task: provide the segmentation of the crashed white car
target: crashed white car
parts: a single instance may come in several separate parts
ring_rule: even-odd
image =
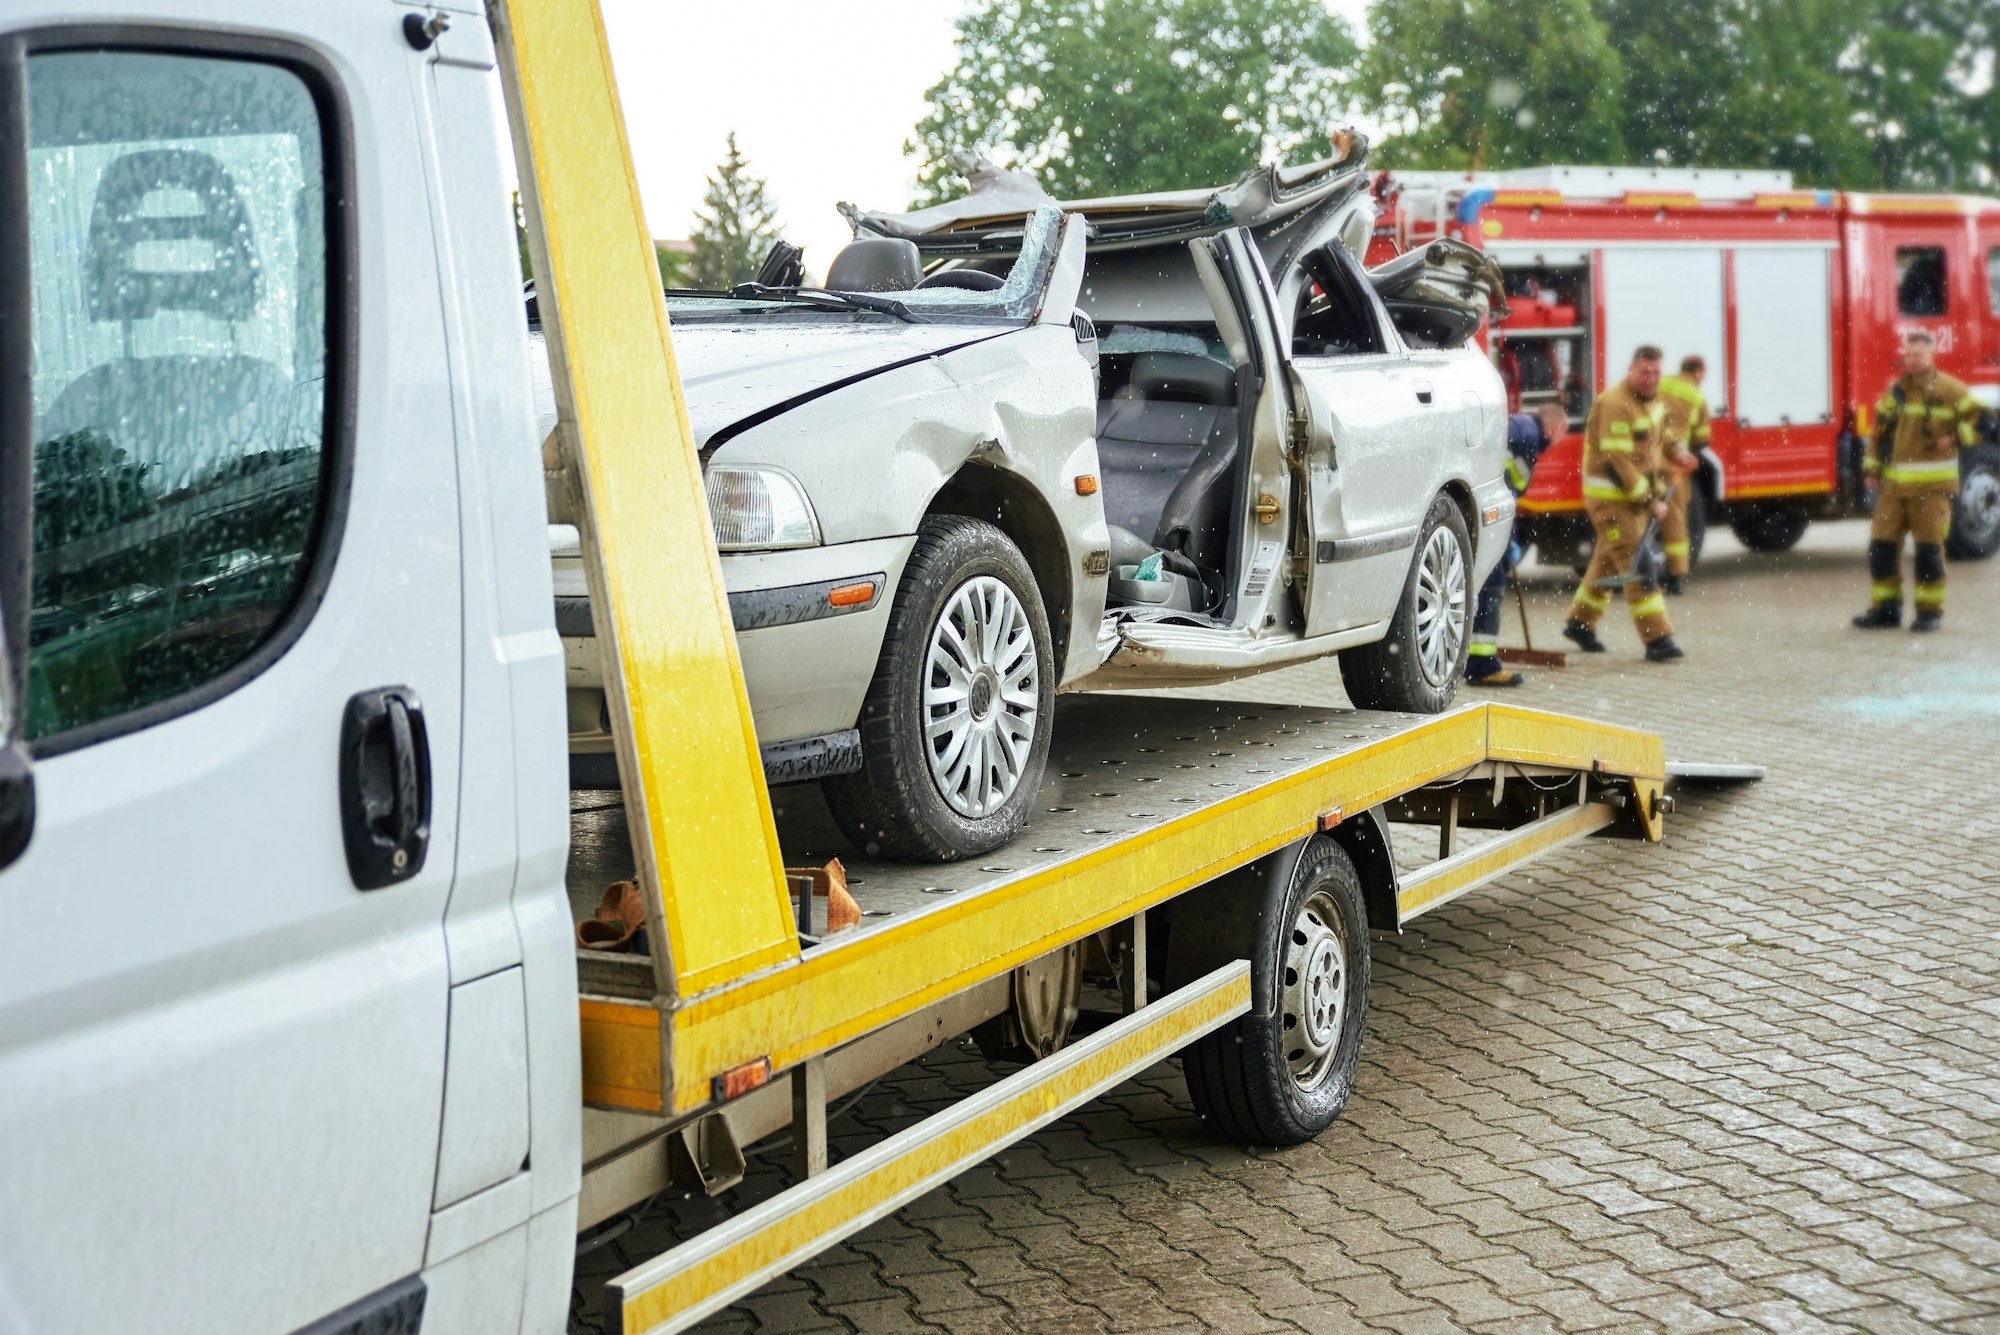
[[[1375,219],[1358,151],[1337,160],[1253,172],[1228,189],[1057,203],[1026,179],[977,163],[969,196],[916,214],[846,212],[858,238],[832,261],[824,289],[799,288],[796,262],[776,254],[766,282],[723,293],[669,293],[668,307],[756,724],[770,781],[819,780],[833,816],[857,846],[886,856],[946,861],[994,849],[1019,829],[1042,779],[1058,691],[1213,683],[1337,652],[1348,696],[1359,706],[1434,713],[1450,703],[1463,666],[1473,591],[1501,556],[1514,506],[1504,479],[1503,387],[1470,336],[1489,306],[1490,272],[1476,252],[1446,242],[1367,271],[1359,264]],[[574,530],[553,528],[559,622],[570,664],[573,771],[579,784],[616,782]]]

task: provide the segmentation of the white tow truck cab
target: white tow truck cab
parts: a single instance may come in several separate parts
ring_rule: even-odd
[[[795,1126],[800,1185],[617,1277],[604,1296],[615,1329],[675,1330],[1164,1055],[1188,1047],[1195,1103],[1226,1135],[1266,1141],[1309,1137],[1340,1111],[1362,1042],[1369,926],[1389,929],[1545,849],[1592,832],[1658,839],[1665,769],[1654,737],[1483,705],[1429,717],[1107,697],[1076,710],[1025,835],[974,870],[849,864],[861,923],[838,932],[785,869],[838,851],[803,787],[775,814],[765,784],[598,17],[591,0],[474,6],[137,0],[0,0],[0,1164],[0,1328],[29,1330],[549,1332],[567,1319],[577,1236],[679,1184],[725,1192],[753,1140]],[[547,486],[577,515],[624,795],[616,810],[570,813],[562,662],[546,556]],[[978,1025],[1036,1059],[978,1096],[837,1164],[826,1153],[827,1101]],[[560,423],[544,454],[534,430],[504,141],[511,130],[551,353]],[[644,901],[637,950],[578,952],[578,927],[621,875]],[[1073,1037],[1086,983],[1108,985],[1109,1024]],[[1423,826],[1438,855],[1418,868],[1406,840]],[[1231,1113],[1254,1088],[1274,1115]]]

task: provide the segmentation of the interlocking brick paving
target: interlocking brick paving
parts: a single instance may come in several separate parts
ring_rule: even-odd
[[[1372,1022],[1355,1094],[1341,1122],[1307,1147],[1249,1152],[1212,1138],[1191,1113],[1177,1066],[1165,1063],[770,1285],[703,1327],[711,1331],[1335,1331],[2000,1331],[2000,610],[2000,563],[1954,565],[1946,632],[1933,637],[1849,630],[1866,585],[1859,524],[1817,526],[1798,552],[1757,557],[1718,535],[1690,593],[1671,607],[1690,659],[1664,668],[1641,663],[1630,627],[1606,618],[1612,652],[1536,678],[1504,699],[1659,729],[1673,757],[1765,763],[1769,779],[1738,791],[1685,792],[1665,845],[1578,844],[1374,943]],[[835,1129],[836,1148],[856,1146],[992,1078],[976,1054],[956,1045],[876,1087]],[[666,1208],[580,1263],[578,1328],[595,1328],[594,1283],[664,1247],[688,1218]],[[1315,664],[1226,688],[1235,698],[1322,703],[1339,699],[1337,671]],[[1530,569],[1536,644],[1554,647],[1569,584],[1545,568]],[[1511,607],[1504,642],[1520,642]]]

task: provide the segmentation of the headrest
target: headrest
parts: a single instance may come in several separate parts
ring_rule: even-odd
[[[863,292],[902,291],[915,289],[923,277],[918,249],[912,241],[898,238],[869,238],[853,241],[838,253],[829,268],[825,286],[832,291]]]
[[[164,149],[130,153],[113,161],[104,173],[92,210],[88,236],[89,309],[94,321],[143,320],[164,309],[199,311],[231,322],[247,319],[257,305],[260,273],[250,219],[230,174],[213,155],[190,150]],[[163,256],[144,253],[149,242],[168,252]]]
[[[1190,353],[1166,352],[1146,352],[1135,355],[1130,385],[1146,399],[1181,401],[1215,405],[1231,405],[1235,399],[1235,377],[1232,369],[1210,358]]]

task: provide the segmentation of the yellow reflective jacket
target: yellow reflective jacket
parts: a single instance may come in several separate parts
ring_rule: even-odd
[[[1582,467],[1583,499],[1642,505],[1655,494],[1656,453],[1664,414],[1662,398],[1639,399],[1622,380],[1599,395],[1592,405],[1585,425]]]
[[[1664,377],[1660,385],[1659,397],[1664,409],[1663,452],[1670,454],[1680,449],[1697,452],[1708,445],[1710,438],[1710,421],[1703,391],[1692,381],[1677,375]]]
[[[1877,473],[1904,494],[1956,494],[1959,486],[1958,449],[1976,445],[1980,405],[1963,382],[1934,370],[1919,378],[1905,374],[1894,381],[1876,405],[1879,427],[1866,448],[1864,466],[1869,473]],[[1949,440],[1951,447],[1941,451],[1935,445],[1941,439]]]

